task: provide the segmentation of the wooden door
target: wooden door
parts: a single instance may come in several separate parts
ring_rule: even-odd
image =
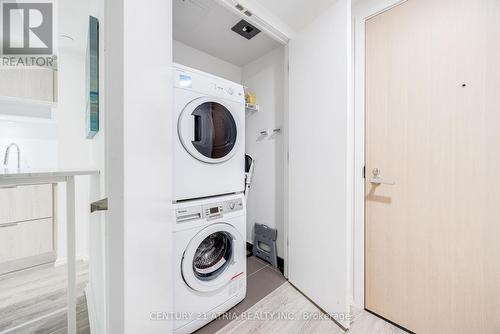
[[[366,248],[365,293],[367,309],[417,333],[500,333],[500,0],[410,0],[405,3],[368,20],[366,30]],[[377,185],[370,182],[375,168],[379,170],[379,177],[384,183]]]

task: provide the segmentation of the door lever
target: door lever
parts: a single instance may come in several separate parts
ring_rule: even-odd
[[[90,205],[90,209],[91,213],[95,212],[96,211],[107,211],[108,209],[108,198],[107,198],[91,203]]]
[[[387,181],[383,179],[380,175],[380,170],[379,168],[375,168],[372,172],[373,176],[370,180],[370,184],[371,183],[375,185],[383,185],[381,184],[388,185],[395,185],[395,182],[393,181]]]

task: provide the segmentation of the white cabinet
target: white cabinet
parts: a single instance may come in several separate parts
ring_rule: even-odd
[[[17,68],[5,68],[0,68],[0,117],[10,119],[26,118],[40,120],[49,120],[53,119],[52,113],[57,101],[57,70],[39,67]]]
[[[21,186],[10,188],[0,188],[0,275],[5,273],[55,261],[56,256],[55,247],[55,227],[53,194],[53,184],[45,185]]]
[[[0,69],[0,96],[17,98],[47,102],[56,102],[57,96],[57,71],[49,68],[35,67],[30,67],[28,68],[4,68]]]
[[[41,219],[53,217],[53,205],[52,184],[46,185],[22,186],[11,188],[0,188],[0,224],[18,222],[30,220]]]
[[[53,218],[6,224],[0,224],[0,263],[4,263],[10,261],[19,260],[30,257],[53,252],[54,248]]]

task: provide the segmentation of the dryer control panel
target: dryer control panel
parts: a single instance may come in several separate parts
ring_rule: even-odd
[[[244,104],[245,102],[244,89],[242,85],[219,77],[180,65],[174,65],[175,71],[174,83],[176,88],[187,89],[211,96],[215,96]]]
[[[176,219],[177,223],[181,223],[196,220],[198,220],[203,218],[209,220],[220,218],[226,213],[238,211],[243,209],[243,202],[241,198],[225,201],[212,203],[204,205],[187,207],[181,208],[176,209]]]

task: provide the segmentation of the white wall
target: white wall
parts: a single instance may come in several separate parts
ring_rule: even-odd
[[[96,168],[96,153],[100,151],[96,146],[96,142],[105,136],[100,132],[93,141],[86,139],[86,127],[85,110],[87,101],[86,90],[86,60],[88,25],[91,4],[91,0],[75,2],[67,0],[58,2],[59,16],[59,29],[62,34],[69,35],[73,40],[66,38],[60,38],[58,54],[58,105],[55,111],[57,123],[58,153],[59,157],[59,169],[77,169]],[[77,177],[76,181],[77,201],[76,209],[77,243],[77,257],[88,259],[89,227],[90,179],[86,177]],[[66,262],[66,217],[65,186],[63,182],[59,185],[58,226],[58,262]]]
[[[124,28],[125,24],[124,1],[120,0],[107,0],[105,4],[105,23],[104,30],[106,47],[104,72],[106,79],[105,85],[106,97],[105,103],[106,117],[106,170],[111,172],[106,178],[106,189],[109,202],[109,209],[106,213],[105,237],[106,259],[106,334],[125,334],[125,328],[125,259],[124,192],[124,112]],[[169,94],[168,88],[164,94]]]
[[[0,164],[3,164],[4,153],[9,144],[15,142],[20,146],[22,159],[21,164],[22,168],[57,168],[58,162],[58,143],[56,129],[56,124],[44,122],[17,121],[0,119]],[[15,150],[12,150],[8,168],[17,168],[17,159]]]
[[[89,283],[86,292],[87,302],[89,309],[89,320],[92,333],[106,333],[107,310],[106,293],[106,228],[105,213],[95,213],[90,215],[88,230],[89,236],[89,247],[88,251],[89,263]],[[99,19],[99,35],[100,43],[99,47],[100,57],[100,78],[99,82],[100,94],[100,131],[92,141],[92,147],[93,165],[101,171],[100,176],[91,177],[90,182],[90,202],[96,201],[101,199],[107,197],[106,180],[107,175],[105,155],[107,130],[106,117],[105,60],[105,33],[104,2],[100,0],[89,0],[88,14],[93,16]],[[88,22],[86,26],[88,30]]]
[[[150,312],[168,312],[172,310],[172,273],[173,269],[172,228],[173,223],[172,204],[172,90],[171,73],[172,51],[172,14],[171,1],[157,0],[140,1],[130,0],[111,0],[106,4],[108,28],[107,50],[113,64],[107,63],[109,84],[107,92],[109,125],[107,134],[110,145],[109,173],[110,209],[108,216],[109,231],[113,248],[110,253],[109,263],[116,262],[111,269],[113,273],[109,285],[113,287],[114,304],[110,305],[112,321],[108,329],[110,334],[169,333],[173,327],[169,321],[151,321]],[[123,324],[115,323],[122,311]],[[144,62],[145,49],[148,54],[148,61]],[[117,239],[123,236],[123,245]]]
[[[253,243],[253,232],[255,223],[265,224],[278,230],[278,238],[277,242],[278,256],[283,257],[284,253],[283,189],[283,132],[273,134],[273,129],[283,129],[284,103],[284,62],[285,58],[284,47],[280,47],[243,67],[243,82],[251,91],[256,93],[260,112],[246,112],[246,152],[256,160],[254,174],[247,204],[247,234],[248,242]],[[269,136],[259,135],[262,130],[271,131]]]
[[[106,324],[105,221],[102,213],[89,214],[90,202],[106,197],[103,185],[105,181],[105,128],[104,44],[104,3],[99,0],[88,0],[75,2],[70,0],[63,0],[58,3],[60,33],[71,37],[73,39],[59,38],[58,106],[56,112],[58,128],[57,134],[58,140],[59,167],[63,169],[100,169],[101,177],[79,177],[75,178],[77,202],[76,209],[77,223],[77,257],[89,259],[89,283],[86,291],[89,308],[89,319],[92,330],[98,333],[104,333]],[[86,139],[86,106],[88,98],[86,94],[86,71],[89,15],[97,17],[100,22],[100,132],[92,139]],[[65,183],[59,185],[59,232],[58,261],[66,262],[66,220]]]
[[[174,62],[190,67],[230,80],[237,83],[241,83],[242,79],[242,68],[233,64],[220,59],[202,51],[191,47],[174,39],[173,44],[173,58]]]
[[[290,61],[289,162],[289,280],[304,293],[326,311],[344,317],[349,310],[350,246],[350,231],[348,185],[348,124],[350,97],[351,5],[349,0],[337,0],[333,6],[305,28],[297,33],[290,43],[289,54]],[[347,318],[337,320],[345,327],[350,326]]]

